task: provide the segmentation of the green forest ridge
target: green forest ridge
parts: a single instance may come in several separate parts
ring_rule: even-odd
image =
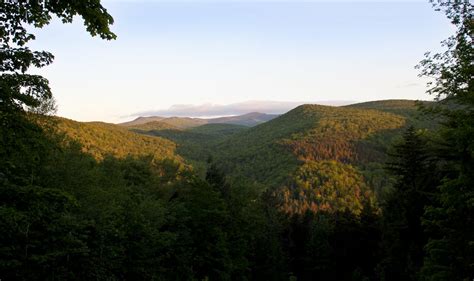
[[[403,131],[410,126],[415,126],[420,130],[435,127],[435,122],[422,117],[418,114],[416,102],[408,100],[387,100],[362,103],[341,107],[314,105],[302,105],[274,119],[253,127],[219,123],[190,126],[179,129],[166,123],[154,120],[147,123],[123,126],[97,122],[82,123],[64,119],[58,119],[58,128],[73,140],[81,144],[83,151],[100,160],[106,155],[121,158],[147,156],[162,160],[167,159],[184,164],[204,177],[208,159],[212,159],[226,175],[228,181],[241,185],[246,184],[258,186],[262,189],[278,190],[284,204],[283,208],[292,213],[303,213],[309,209],[317,210],[321,208],[332,211],[347,211],[359,214],[366,203],[375,204],[376,196],[379,200],[390,191],[393,180],[387,173],[385,166],[389,146],[401,138]],[[176,117],[171,119],[176,123],[182,124],[194,119]],[[315,195],[316,190],[323,195]]]
[[[341,107],[302,105],[273,120],[251,127],[262,120],[256,118],[225,117],[217,124],[187,118],[153,119],[126,127],[98,122],[82,123],[51,116],[56,107],[47,78],[27,72],[31,66],[40,68],[53,63],[53,53],[28,49],[28,43],[36,39],[25,26],[45,27],[56,16],[66,24],[78,16],[83,18],[87,33],[111,41],[117,37],[110,29],[113,19],[99,1],[44,1],[4,1],[0,3],[2,51],[0,85],[0,277],[6,280],[224,280],[420,281],[472,280],[474,276],[474,228],[467,227],[474,224],[474,82],[473,5],[468,1],[441,1],[429,1],[445,14],[456,29],[456,34],[444,41],[445,53],[427,55],[420,63],[420,76],[433,78],[427,91],[435,98],[434,102],[415,103],[401,100],[377,101]]]

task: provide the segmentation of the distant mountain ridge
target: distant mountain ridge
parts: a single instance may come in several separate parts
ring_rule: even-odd
[[[176,117],[163,117],[157,116],[143,117],[139,117],[131,121],[118,124],[119,125],[129,127],[139,127],[152,122],[158,127],[162,126],[165,127],[170,126],[176,129],[184,129],[196,127],[208,124],[228,124],[252,127],[271,120],[279,116],[276,114],[269,114],[257,112],[253,112],[242,115],[206,119],[204,118]]]
[[[391,144],[398,140],[406,128],[412,125],[424,132],[437,125],[437,120],[422,117],[417,109],[418,102],[411,100],[384,100],[354,104],[346,106],[327,106],[312,104],[301,105],[282,115],[274,115],[255,112],[242,115],[209,119],[184,117],[140,117],[132,121],[116,125],[103,123],[82,123],[63,119],[59,128],[73,139],[82,144],[82,149],[99,160],[109,155],[119,157],[151,155],[157,159],[170,159],[190,166],[198,174],[204,177],[208,165],[207,160],[212,159],[222,170],[230,182],[241,184],[256,184],[279,190],[289,212],[298,213],[309,209],[328,208],[339,211],[344,206],[329,198],[341,198],[349,202],[351,212],[359,213],[364,203],[383,196],[389,191],[392,180],[384,168],[387,158],[387,152]],[[320,192],[327,195],[318,198]]]

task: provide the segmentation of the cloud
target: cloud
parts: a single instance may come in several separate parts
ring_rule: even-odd
[[[331,101],[309,102],[293,102],[271,101],[248,101],[244,102],[225,105],[212,104],[190,105],[182,104],[174,105],[167,109],[161,109],[138,112],[130,115],[127,117],[148,116],[157,116],[170,117],[174,116],[179,117],[210,117],[225,116],[240,115],[252,112],[258,112],[272,114],[282,114],[302,104],[313,103],[324,105],[328,105],[339,106],[354,103],[354,101]]]

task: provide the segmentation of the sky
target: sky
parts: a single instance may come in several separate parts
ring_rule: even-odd
[[[229,108],[229,112],[219,111],[220,115],[233,114],[230,105],[267,104],[340,103],[386,99],[431,99],[426,93],[425,80],[418,77],[419,70],[414,68],[427,51],[440,51],[440,41],[451,35],[454,30],[442,13],[434,11],[428,1],[415,0],[395,1],[369,1],[211,0],[147,0],[143,1],[121,0],[104,0],[103,4],[115,20],[112,30],[118,35],[117,40],[107,41],[91,37],[85,30],[81,19],[77,18],[73,24],[63,24],[56,20],[42,30],[33,30],[37,38],[31,45],[32,49],[49,50],[55,55],[54,64],[34,71],[49,79],[58,107],[58,115],[82,121],[122,122],[140,115],[174,115],[177,109],[187,108],[188,113],[180,111],[180,115],[197,116],[213,115],[211,108]]]

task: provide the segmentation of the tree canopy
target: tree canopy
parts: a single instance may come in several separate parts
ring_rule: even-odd
[[[53,55],[46,51],[32,51],[26,45],[36,37],[27,30],[32,27],[43,28],[55,18],[67,23],[80,16],[89,34],[108,40],[116,38],[110,27],[114,20],[98,0],[51,1],[1,1],[0,12],[0,143],[0,277],[9,280],[395,280],[471,280],[474,275],[474,209],[474,165],[473,18],[473,6],[467,1],[434,1],[435,8],[445,12],[457,29],[456,34],[444,42],[447,52],[428,56],[421,63],[421,74],[433,78],[429,90],[436,98],[436,102],[422,104],[432,122],[415,121],[414,103],[409,101],[372,102],[339,108],[314,105],[301,106],[267,123],[249,129],[233,126],[216,125],[183,129],[156,122],[127,128],[105,123],[84,123],[43,115],[55,108],[47,78],[26,73],[30,67],[43,67],[53,62]]]
[[[52,95],[48,80],[41,76],[26,74],[29,68],[33,66],[39,68],[52,64],[54,57],[49,51],[33,51],[28,47],[28,43],[36,38],[29,30],[36,28],[42,28],[50,23],[56,17],[64,23],[71,23],[75,16],[80,16],[83,20],[87,31],[93,36],[97,36],[108,40],[115,39],[116,35],[109,29],[113,22],[113,18],[102,5],[100,0],[74,1],[61,1],[57,0],[43,1],[31,1],[21,0],[19,1],[1,1],[0,6],[0,69],[1,73],[0,80],[0,104],[4,110],[9,107],[23,110],[27,108],[44,112],[51,110]]]

